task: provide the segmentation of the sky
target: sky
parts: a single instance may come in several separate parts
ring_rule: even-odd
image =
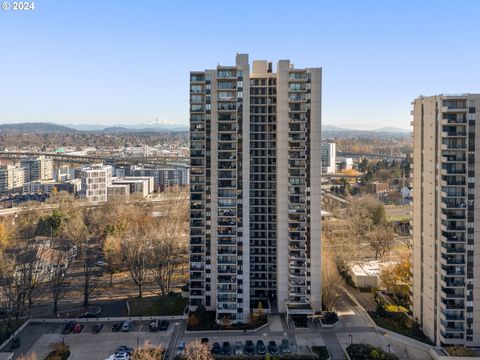
[[[405,0],[297,1],[269,0],[243,1],[83,0],[36,0],[34,11],[0,10],[0,123],[29,122],[52,122],[64,124],[143,124],[156,120],[168,124],[186,125],[188,121],[189,71],[215,68],[216,64],[233,65],[236,53],[249,53],[250,59],[269,60],[275,64],[279,59],[290,59],[298,67],[323,67],[323,124],[365,129],[389,126],[409,129],[411,102],[416,96],[449,93],[480,92],[480,20],[480,1],[470,0]]]

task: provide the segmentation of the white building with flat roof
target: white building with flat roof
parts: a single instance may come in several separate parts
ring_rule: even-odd
[[[81,186],[80,195],[91,202],[104,202],[108,200],[108,194],[107,190],[108,186],[112,184],[112,168],[110,165],[96,164],[84,167],[80,170]]]
[[[332,174],[336,172],[336,144],[332,142],[322,142],[321,148],[322,154],[322,174]]]
[[[17,165],[0,165],[0,193],[6,193],[16,191],[21,191],[23,187],[25,180],[25,170],[21,167]]]

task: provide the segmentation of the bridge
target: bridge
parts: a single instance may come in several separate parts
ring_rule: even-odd
[[[175,156],[123,157],[102,156],[84,155],[77,155],[58,152],[23,152],[19,151],[15,152],[5,151],[0,151],[0,159],[23,159],[41,156],[52,159],[59,162],[78,164],[83,164],[102,163],[117,166],[124,166],[140,164],[155,166],[186,166],[189,162],[189,158],[183,158]]]
[[[405,160],[407,156],[405,155],[407,154],[397,154],[393,155],[383,154],[377,154],[361,153],[357,153],[341,151],[337,151],[336,155],[339,156],[346,157],[350,157],[354,158],[359,157],[365,158],[373,160],[380,160],[384,159],[389,160]]]

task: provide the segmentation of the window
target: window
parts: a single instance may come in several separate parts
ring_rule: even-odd
[[[204,90],[203,89],[201,85],[192,85],[191,88],[191,92],[194,93],[200,93]]]
[[[199,103],[203,101],[203,97],[200,95],[192,95],[191,98],[191,102],[194,103]]]

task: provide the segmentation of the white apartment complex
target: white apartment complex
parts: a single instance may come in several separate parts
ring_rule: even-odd
[[[425,334],[438,345],[463,344],[470,346],[480,346],[480,189],[480,157],[476,155],[480,150],[480,94],[465,94],[463,95],[442,95],[416,98],[413,103],[413,185],[413,270],[412,308],[414,317],[420,324]]]
[[[112,185],[125,185],[129,186],[129,195],[136,196],[134,195],[144,198],[146,197],[154,191],[154,178],[149,176],[145,176],[141,177],[116,177],[112,179]]]
[[[288,59],[279,61],[275,73],[268,61],[254,61],[251,70],[247,54],[238,54],[234,66],[219,66],[215,69],[190,73],[191,182],[190,209],[190,310],[202,305],[217,312],[217,320],[226,317],[235,322],[247,321],[251,311],[260,302],[287,314],[308,315],[321,310],[321,214],[320,207],[321,185],[321,68],[295,69]]]
[[[0,165],[0,193],[6,193],[14,191],[21,191],[25,181],[25,172],[23,168],[17,165]]]
[[[88,166],[82,168],[80,172],[81,184],[81,188],[80,192],[81,196],[86,198],[89,202],[103,202],[108,200],[107,188],[112,184],[112,168],[110,165],[96,164]]]
[[[25,181],[29,182],[41,180],[52,180],[54,177],[53,159],[45,158],[45,156],[40,156],[32,158],[21,160],[21,167],[25,169]]]
[[[321,148],[322,170],[322,174],[332,174],[336,172],[336,144],[332,142],[322,142]]]

